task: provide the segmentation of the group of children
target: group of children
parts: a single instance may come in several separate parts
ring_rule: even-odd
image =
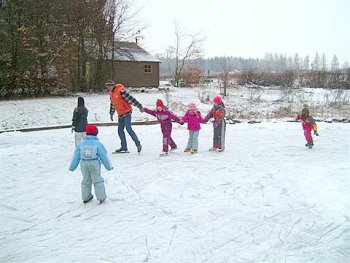
[[[107,151],[101,142],[97,139],[98,129],[95,125],[88,125],[87,119],[88,111],[85,106],[83,97],[78,97],[78,106],[74,109],[72,123],[72,132],[75,131],[75,144],[76,148],[73,159],[69,168],[70,171],[74,171],[80,163],[80,166],[83,177],[81,184],[81,193],[83,202],[86,203],[94,199],[90,191],[93,183],[97,200],[102,204],[106,198],[104,183],[101,173],[101,162],[108,171],[113,168],[107,156]],[[177,146],[171,136],[172,130],[172,120],[181,124],[187,123],[187,127],[189,131],[189,138],[184,152],[197,153],[198,149],[198,141],[199,131],[201,128],[200,123],[206,123],[212,118],[214,119],[213,124],[214,131],[213,142],[213,146],[208,150],[221,152],[224,151],[225,135],[225,108],[220,96],[216,96],[213,100],[213,107],[204,119],[194,103],[190,103],[187,111],[182,118],[178,117],[168,109],[160,98],[156,102],[156,108],[153,110],[143,107],[140,110],[151,115],[155,116],[160,124],[163,137],[163,149],[160,155],[164,156],[168,155],[170,146],[170,151],[176,150]]]
[[[113,168],[107,156],[107,151],[101,142],[97,139],[98,129],[95,125],[87,125],[87,119],[88,111],[85,106],[83,97],[78,97],[78,106],[74,109],[72,123],[72,131],[75,131],[75,143],[76,149],[69,170],[74,171],[80,163],[81,170],[83,177],[81,184],[81,191],[83,202],[86,203],[94,199],[90,191],[93,183],[97,200],[102,204],[106,198],[104,183],[101,173],[101,162],[108,171]],[[213,118],[213,146],[208,150],[222,152],[225,148],[225,132],[226,128],[225,113],[225,107],[220,96],[216,96],[213,100],[213,106],[204,119],[194,103],[190,103],[184,116],[180,118],[170,111],[164,104],[162,100],[158,99],[154,110],[143,107],[139,111],[155,116],[160,124],[163,137],[163,147],[161,156],[166,156],[169,152],[177,149],[177,146],[171,136],[172,128],[172,120],[181,124],[187,123],[187,128],[189,131],[189,138],[184,152],[197,153],[198,149],[198,141],[199,131],[201,128],[200,124],[205,123]],[[295,117],[295,120],[301,120],[305,138],[307,142],[305,146],[312,148],[314,145],[311,131],[313,130],[315,135],[318,136],[317,127],[315,120],[309,113],[308,105],[304,105],[302,112]]]

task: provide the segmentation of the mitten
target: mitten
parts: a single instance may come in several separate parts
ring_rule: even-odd
[[[110,118],[112,122],[113,120],[113,114],[110,114]]]
[[[320,136],[319,135],[317,131],[314,131],[314,135],[316,136]]]

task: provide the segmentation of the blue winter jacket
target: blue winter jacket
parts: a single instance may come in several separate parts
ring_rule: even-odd
[[[92,135],[86,135],[83,140],[77,147],[74,153],[74,156],[69,168],[69,170],[74,171],[77,167],[79,164],[81,160],[99,160],[103,163],[104,167],[108,170],[112,170],[113,168],[108,158],[106,149],[105,148],[102,143],[100,143],[97,137]]]

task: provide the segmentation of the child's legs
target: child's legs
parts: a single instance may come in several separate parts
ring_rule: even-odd
[[[307,142],[312,142],[313,140],[311,133],[311,129],[306,128],[305,130],[304,128],[304,135]]]
[[[216,148],[220,148],[221,144],[220,146],[221,134],[221,125],[217,126],[219,127],[214,128],[213,144],[213,147]]]
[[[95,193],[97,200],[105,200],[106,198],[104,182],[104,180],[101,175],[101,164],[99,160],[92,160],[94,161],[89,161],[91,178],[92,182],[94,185]]]
[[[90,161],[81,161],[80,164],[81,171],[83,176],[83,178],[81,182],[81,190],[82,200],[84,200],[85,201],[90,199],[92,194],[91,193],[91,189],[92,181],[90,173],[89,165],[88,165]]]
[[[187,148],[190,148],[188,149],[192,148],[193,144],[193,131],[189,131],[189,137],[187,145]]]
[[[83,139],[86,134],[85,132],[75,132],[75,147],[77,147],[77,146]]]
[[[198,150],[198,141],[199,131],[192,131],[192,149]]]
[[[223,150],[225,149],[225,136],[226,126],[226,122],[223,120],[221,124],[221,132],[219,146],[220,149]]]

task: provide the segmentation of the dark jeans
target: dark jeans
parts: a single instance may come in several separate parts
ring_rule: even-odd
[[[125,127],[127,131],[134,142],[135,142],[136,146],[138,146],[140,145],[140,141],[139,141],[137,136],[133,130],[131,126],[131,114],[127,114],[127,115],[118,118],[118,134],[120,138],[121,142],[121,147],[123,150],[127,150],[127,143],[125,135],[124,129]]]

